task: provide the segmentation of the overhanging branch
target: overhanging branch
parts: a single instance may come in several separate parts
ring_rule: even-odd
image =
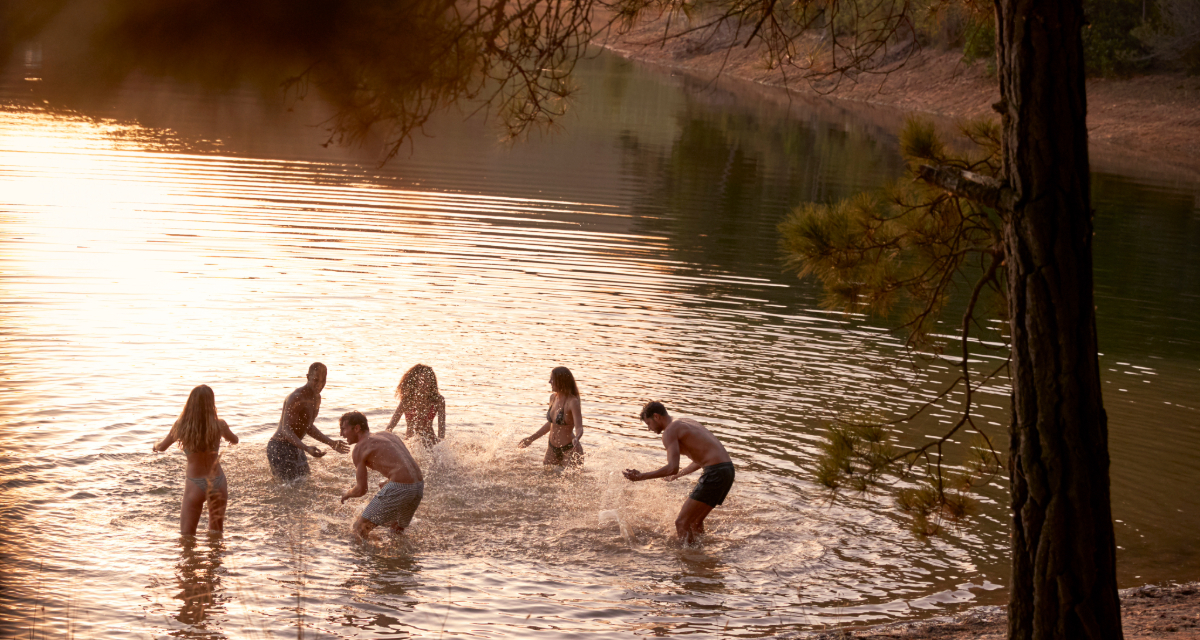
[[[918,172],[919,179],[946,190],[952,194],[991,208],[1011,213],[1015,203],[1015,195],[1012,189],[997,179],[954,167],[942,165],[937,166],[927,165],[920,165]]]

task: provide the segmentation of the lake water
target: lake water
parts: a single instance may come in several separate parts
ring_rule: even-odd
[[[477,120],[441,119],[382,169],[374,149],[323,148],[320,104],[280,105],[248,91],[212,96],[172,84],[135,81],[100,102],[62,105],[18,68],[0,87],[0,622],[0,634],[27,637],[627,637],[635,635],[786,636],[833,625],[929,617],[1006,599],[1008,523],[1004,477],[982,490],[975,518],[929,538],[917,537],[886,494],[831,496],[814,483],[815,460],[829,418],[853,412],[891,415],[933,396],[947,377],[944,363],[911,372],[886,322],[823,311],[819,286],[783,272],[775,225],[798,202],[848,196],[900,176],[895,114],[774,98],[757,88],[705,83],[606,56],[583,65],[577,107],[559,129],[510,146]],[[1122,586],[1200,578],[1194,532],[1199,528],[1200,372],[1200,185],[1165,177],[1095,174],[1097,297]],[[356,408],[381,427],[394,410],[393,390],[403,370],[420,361],[434,366],[447,403],[448,439],[431,450],[413,449],[426,475],[427,493],[408,536],[353,545],[347,528],[368,500],[337,501],[354,479],[348,455],[313,460],[313,477],[296,488],[274,482],[263,454],[284,398],[318,359],[330,367],[318,427],[332,435],[340,413]],[[693,481],[627,483],[621,468],[657,469],[666,456],[635,414],[649,398],[709,425],[738,464],[738,481],[701,547],[679,550],[668,543],[674,517]],[[150,452],[200,382],[214,387],[220,414],[243,439],[222,454],[231,496],[225,537],[182,540],[177,531],[185,456]],[[589,458],[582,470],[559,475],[542,471],[542,445],[515,447],[543,421],[550,368],[570,366],[581,386]],[[980,422],[1004,442],[1008,393],[1001,387],[983,397]],[[920,444],[954,415],[953,401],[898,436],[902,444]],[[600,523],[598,513],[613,508],[621,523]]]

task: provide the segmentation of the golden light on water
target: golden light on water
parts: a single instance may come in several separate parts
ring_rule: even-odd
[[[784,117],[731,132],[723,110],[707,122],[689,95],[609,113],[575,135],[504,151],[456,129],[383,169],[309,151],[292,138],[317,136],[308,128],[262,132],[253,153],[197,123],[190,131],[186,100],[170,93],[171,128],[34,108],[0,107],[0,483],[0,552],[12,557],[13,603],[48,606],[46,629],[86,634],[253,636],[301,630],[324,636],[431,634],[524,637],[550,632],[622,637],[645,628],[703,634],[788,632],[838,621],[879,622],[999,600],[1007,538],[1002,489],[985,488],[980,522],[932,541],[917,539],[881,496],[849,496],[831,505],[811,477],[826,421],[843,411],[900,412],[936,391],[941,368],[920,375],[883,366],[902,350],[883,327],[819,309],[817,292],[781,271],[773,227],[795,199],[855,191],[862,185],[819,183],[827,176],[890,178],[878,141],[840,124],[812,145],[817,161],[796,154],[817,126]],[[313,462],[313,478],[295,490],[274,483],[262,453],[285,397],[317,359],[331,368],[317,426],[330,435],[341,412],[362,409],[376,429],[391,416],[398,376],[417,361],[433,365],[448,406],[448,441],[416,453],[430,486],[406,542],[352,548],[344,532],[366,501],[338,502],[352,478],[348,458],[334,453]],[[712,518],[712,535],[701,550],[672,551],[665,537],[691,482],[629,484],[618,470],[662,465],[662,447],[632,416],[651,397],[710,425],[739,465],[736,490]],[[241,444],[222,450],[231,490],[228,531],[222,542],[177,543],[182,454],[150,455],[194,384],[208,383]],[[560,363],[573,369],[583,394],[588,462],[578,474],[544,474],[539,450],[514,447],[544,421],[548,372]],[[1139,403],[1195,378],[1196,371],[1164,362],[1140,387]],[[776,155],[732,168],[729,163],[776,143],[764,130],[787,132]],[[1002,429],[1006,408],[989,400],[979,418]],[[1126,377],[1148,363],[1125,357],[1116,368]],[[1189,424],[1185,407],[1171,409],[1172,429]],[[1134,406],[1109,403],[1114,424]],[[1172,549],[1190,546],[1159,533]],[[1159,526],[1148,512],[1137,527]]]

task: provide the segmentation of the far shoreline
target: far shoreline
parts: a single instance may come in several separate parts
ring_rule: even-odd
[[[671,69],[708,81],[718,77],[769,88],[781,102],[801,97],[827,101],[852,110],[854,103],[897,111],[897,121],[910,114],[925,114],[946,125],[965,118],[997,117],[990,106],[1000,99],[996,78],[988,76],[986,61],[964,62],[960,52],[925,49],[914,54],[902,68],[887,75],[864,75],[822,85],[796,78],[785,78],[779,70],[768,71],[753,48],[734,47],[727,52],[725,47],[702,40],[699,36],[677,38],[662,42],[662,21],[651,20],[620,36],[610,36],[594,44],[626,59]],[[1180,183],[1200,183],[1200,76],[1188,76],[1181,72],[1160,72],[1124,78],[1095,78],[1087,80],[1089,141],[1092,170]]]

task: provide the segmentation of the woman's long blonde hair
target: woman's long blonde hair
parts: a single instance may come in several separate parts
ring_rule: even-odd
[[[404,373],[394,393],[403,405],[420,400],[428,402],[436,402],[440,397],[436,376],[432,367],[424,364],[416,364]]]
[[[215,404],[215,395],[211,388],[206,385],[199,385],[192,390],[178,419],[172,428],[172,432],[182,449],[195,452],[209,452],[218,450],[220,436],[220,429]]]

